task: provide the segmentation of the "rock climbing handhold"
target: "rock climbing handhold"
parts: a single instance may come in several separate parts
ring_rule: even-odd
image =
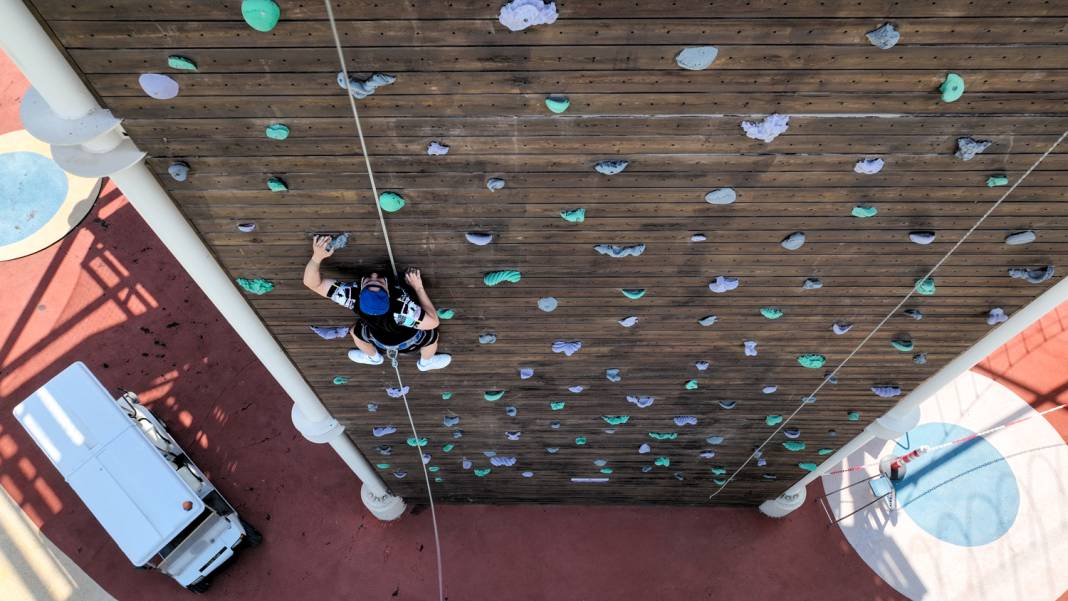
[[[495,456],[490,459],[490,463],[495,466],[501,467],[502,466],[512,466],[516,463],[517,459],[515,456]]]
[[[817,454],[823,456],[831,454],[834,452],[834,449],[826,448],[822,448],[817,450]]]
[[[762,307],[760,310],[760,314],[767,319],[771,320],[775,320],[780,318],[785,314],[782,310],[776,307]]]
[[[768,385],[761,388],[762,394],[772,394],[778,391],[778,387],[775,385]]]
[[[320,337],[327,340],[343,338],[349,334],[349,326],[315,326],[313,325],[308,327]]]
[[[970,160],[987,149],[993,143],[986,140],[979,140],[969,137],[957,138],[957,149],[955,156],[960,159],[966,161]]]
[[[677,426],[681,427],[689,425],[698,425],[698,417],[690,415],[685,416],[677,416],[673,418],[673,423]]]
[[[496,335],[492,333],[486,333],[479,335],[478,340],[480,344],[494,344],[497,339]]]
[[[892,398],[903,393],[899,386],[891,385],[879,385],[871,387],[871,391],[881,398]]]
[[[265,134],[269,139],[278,140],[284,140],[288,138],[290,134],[290,130],[288,126],[280,123],[274,123],[269,125],[265,129]]]
[[[453,427],[459,424],[461,420],[460,416],[451,415],[443,416],[443,425],[446,427]]]
[[[765,421],[766,425],[770,426],[774,426],[780,424],[784,419],[782,415],[775,414],[766,416]]]
[[[706,438],[706,442],[711,445],[716,446],[714,445],[719,445],[723,443],[725,439],[724,437],[720,436],[713,435]]]
[[[582,345],[581,341],[567,341],[559,340],[552,343],[552,351],[558,353],[562,353],[566,356],[570,357],[581,349]]]
[[[633,300],[639,299],[643,297],[646,293],[646,289],[621,289],[622,294],[626,297]]]
[[[710,362],[702,360],[695,362],[695,368],[699,371],[703,371],[707,370],[710,366]]]
[[[519,369],[519,375],[521,379],[527,379],[532,378],[535,372],[533,368],[524,367]]]
[[[1001,307],[995,307],[989,311],[985,322],[989,325],[995,325],[1002,323],[1008,319],[1007,315]]]
[[[569,392],[576,394],[581,393],[585,388],[584,386],[580,385],[574,385],[568,387]]]
[[[705,201],[711,204],[720,205],[728,205],[734,203],[737,197],[736,191],[732,188],[721,188],[708,192],[705,196]]]
[[[641,454],[647,454],[651,452],[651,446],[647,443],[643,443],[639,446],[638,453]]]
[[[718,402],[719,406],[723,409],[730,410],[735,408],[738,402],[734,401],[723,400]]]
[[[514,270],[500,270],[502,271],[497,271],[486,273],[483,279],[486,286],[495,286],[503,282],[518,283],[521,279],[521,272]]]
[[[175,181],[182,182],[187,180],[189,172],[189,165],[183,161],[177,161],[168,166],[168,173]]]
[[[179,91],[179,86],[177,82],[169,76],[155,73],[144,73],[139,76],[138,82],[143,91],[149,96],[158,100],[168,100],[177,96]]]
[[[444,400],[449,400],[453,397],[453,393],[449,391],[446,391],[441,393],[441,398]]]
[[[289,190],[287,183],[283,179],[276,177],[272,177],[267,180],[266,184],[269,190],[273,192],[281,192]]]
[[[781,246],[785,249],[793,251],[799,249],[804,245],[806,238],[804,232],[793,232],[781,241]]]
[[[488,178],[486,184],[487,188],[491,191],[496,191],[504,188],[506,184],[505,180],[500,178]]]
[[[832,326],[832,330],[834,334],[839,335],[843,335],[847,333],[853,326],[853,324],[848,322],[835,322]]]
[[[330,251],[336,251],[346,247],[349,239],[349,233],[341,233],[336,235],[330,236],[330,240],[325,248]]]
[[[337,376],[332,379],[333,384],[338,385],[343,385],[349,383],[349,378],[345,376]]]
[[[665,467],[670,466],[670,458],[662,456],[658,457],[654,460],[654,464],[658,466]]]
[[[614,175],[620,173],[629,165],[629,161],[623,160],[605,160],[596,163],[595,170],[599,173],[606,175]]]
[[[674,432],[665,433],[657,432],[648,432],[648,436],[653,439],[658,441],[673,440],[677,439],[678,434]]]
[[[1035,232],[1031,230],[1024,230],[1011,233],[1005,237],[1005,243],[1008,245],[1025,245],[1033,242],[1036,238]]]
[[[388,396],[392,398],[400,398],[409,393],[411,388],[408,386],[404,386],[402,387],[387,387],[385,390]]]
[[[923,245],[928,245],[934,242],[937,236],[935,231],[912,231],[908,236],[910,241],[916,244]]]
[[[885,164],[884,160],[880,158],[866,158],[857,161],[854,166],[854,171],[859,174],[875,174],[881,171]]]
[[[381,437],[393,434],[397,431],[396,427],[389,425],[388,426],[372,427],[372,435],[375,437]]]
[[[716,315],[711,315],[711,314],[698,319],[699,325],[706,327],[710,326],[716,323],[718,319]]]
[[[585,445],[587,442],[587,438],[583,437],[579,437],[575,438],[575,444],[578,445]]]
[[[799,462],[798,467],[806,471],[811,472],[815,471],[819,467],[816,463],[805,462],[800,464]]]
[[[560,212],[561,217],[566,221],[573,223],[580,223],[584,222],[586,213],[585,208],[578,208],[574,209],[566,210]]]
[[[781,444],[786,450],[794,452],[800,451],[805,449],[807,445],[802,441],[785,441]]]
[[[916,320],[922,320],[924,316],[923,312],[921,310],[914,308],[908,308],[903,311],[904,314]]]
[[[506,391],[504,390],[490,390],[488,391],[484,391],[483,396],[486,401],[496,401],[500,399],[505,395]]]
[[[986,185],[989,187],[996,187],[1008,185],[1009,181],[1008,177],[1004,175],[994,175],[987,178]]]
[[[789,121],[790,117],[786,115],[773,114],[758,122],[748,121],[743,121],[741,126],[749,138],[760,140],[768,144],[788,129]]]
[[[936,286],[933,278],[925,278],[927,279],[917,280],[915,286],[916,292],[921,295],[930,296],[936,294]]]
[[[891,346],[895,349],[902,352],[909,352],[913,350],[914,345],[912,340],[906,338],[900,337],[896,337],[890,341]]]
[[[605,422],[613,426],[625,424],[629,421],[630,417],[629,415],[625,415],[609,416],[605,415],[601,417]]]
[[[280,7],[272,0],[243,0],[241,7],[242,16],[246,23],[252,28],[261,32],[267,32],[272,30],[278,22],[280,17]]]
[[[492,468],[475,468],[473,471],[474,475],[478,477],[484,477],[492,472]]]
[[[350,95],[357,99],[362,99],[374,94],[378,88],[395,83],[396,77],[392,75],[384,73],[373,73],[369,78],[362,80],[352,75],[347,82],[344,77],[344,72],[338,72],[336,79],[338,85],[343,89],[347,90]]]
[[[616,368],[606,369],[605,375],[608,380],[614,383],[620,382],[621,380],[620,370]]]
[[[520,31],[533,26],[553,23],[559,18],[555,2],[546,3],[541,0],[512,0],[500,8],[499,22],[512,31]]]
[[[409,437],[406,441],[406,444],[411,447],[422,447],[428,444],[428,438],[421,438],[417,439],[413,437]]]
[[[624,246],[620,245],[598,244],[593,247],[595,251],[600,254],[616,258],[621,258],[631,256],[639,256],[644,253],[646,248],[645,244],[630,245]]]
[[[948,103],[954,102],[962,96],[965,90],[965,83],[962,77],[955,73],[949,73],[942,84],[940,85],[939,89],[942,94],[942,101]]]
[[[798,363],[804,367],[814,369],[822,368],[826,364],[826,359],[825,355],[810,353],[799,355],[797,358]]]
[[[861,205],[856,205],[851,212],[852,216],[859,218],[867,218],[874,217],[878,213],[878,209],[876,207]]]
[[[707,237],[703,234],[693,234],[690,238],[691,243],[692,242],[702,242],[707,240]]]
[[[492,234],[477,232],[469,232],[464,235],[468,242],[477,246],[484,246],[490,244],[494,238]]]
[[[655,401],[655,397],[649,396],[629,396],[629,394],[626,398],[628,402],[629,402],[635,405],[639,408],[646,408],[652,405]]]
[[[699,386],[697,380],[691,379],[684,384],[684,388],[687,390],[696,390]]]
[[[432,156],[443,156],[448,154],[450,149],[448,145],[443,144],[436,141],[431,141],[428,145],[426,151],[427,155]]]
[[[795,439],[799,438],[801,434],[801,430],[798,428],[785,428],[782,432],[786,438],[791,439]]]
[[[630,316],[616,322],[623,327],[628,328],[633,327],[638,321],[638,316]]]
[[[379,204],[382,209],[387,212],[394,212],[398,211],[404,207],[406,203],[405,199],[400,195],[394,192],[389,191],[379,194]]]
[[[250,233],[256,230],[256,223],[252,222],[244,222],[236,224],[236,228],[243,233]]]
[[[738,288],[740,283],[738,278],[720,275],[713,281],[709,283],[708,288],[714,293],[724,293]]]
[[[920,365],[924,365],[927,361],[927,357],[926,353],[919,353],[914,355],[913,356],[913,360],[915,364]]]
[[[888,49],[897,44],[900,39],[900,34],[891,23],[886,23],[880,27],[867,33],[866,36],[871,44],[881,49]]]
[[[514,406],[508,406],[506,407],[505,408],[505,412],[507,416],[512,417],[516,417],[517,415],[517,408]]]
[[[559,114],[567,111],[570,105],[569,97],[556,95],[545,97],[545,106],[553,113]]]
[[[237,278],[236,281],[241,288],[250,293],[257,295],[263,295],[271,292],[274,288],[273,282],[260,278],[251,279]]]
[[[1033,284],[1045,282],[1053,277],[1055,270],[1053,265],[1047,265],[1045,266],[1009,268],[1008,273],[1012,278],[1021,279]]]
[[[197,64],[191,59],[187,57],[179,55],[170,55],[167,62],[169,67],[176,70],[197,71]]]
[[[691,70],[703,70],[708,68],[714,61],[718,54],[718,49],[713,46],[702,46],[698,47],[689,47],[684,49],[677,54],[675,58],[677,64],[684,69]]]
[[[757,342],[752,340],[744,340],[743,343],[744,352],[745,356],[758,356]]]
[[[558,303],[557,299],[553,297],[543,297],[538,300],[537,305],[539,309],[545,312],[550,312],[554,311],[558,307]]]
[[[819,278],[808,278],[802,283],[802,288],[808,290],[814,289],[818,289],[822,288],[823,284]]]
[[[449,320],[453,319],[455,315],[455,311],[450,308],[438,308],[436,312],[439,319],[444,320]]]

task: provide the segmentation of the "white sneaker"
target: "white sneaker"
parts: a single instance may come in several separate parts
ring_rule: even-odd
[[[382,364],[384,360],[381,354],[379,353],[372,357],[361,350],[357,349],[351,349],[348,353],[348,358],[352,361],[358,363],[372,365],[378,365]]]
[[[417,361],[417,366],[420,371],[427,371],[444,368],[451,363],[451,355],[438,353],[431,357],[430,359],[425,361],[421,358]]]

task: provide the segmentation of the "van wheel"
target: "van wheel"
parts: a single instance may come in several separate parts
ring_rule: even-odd
[[[262,543],[263,539],[262,534],[254,527],[243,519],[239,520],[246,532],[246,535],[244,541],[247,546],[252,547],[257,547]]]

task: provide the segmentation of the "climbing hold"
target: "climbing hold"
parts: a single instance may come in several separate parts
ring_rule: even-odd
[[[690,240],[692,242],[702,242],[707,240],[707,237],[703,234],[698,234],[700,233],[691,235]]]
[[[475,476],[480,477],[484,477],[489,474],[493,470],[490,468],[475,468],[473,472]]]
[[[613,473],[613,469],[608,467],[604,467],[599,470],[601,474],[609,474]]]
[[[804,367],[814,369],[822,368],[826,362],[825,355],[810,353],[799,355],[797,358],[798,363]]]
[[[512,31],[520,31],[533,26],[554,23],[557,19],[558,15],[555,2],[545,3],[541,0],[512,0],[500,8],[499,19],[500,23]]]
[[[492,234],[475,232],[469,232],[465,234],[466,240],[470,243],[479,246],[484,246],[490,244],[494,238]]]
[[[798,467],[806,471],[813,472],[818,468],[818,464],[808,462],[798,463]]]
[[[392,447],[389,445],[380,445],[374,448],[380,454],[386,456],[390,456],[392,453]]]
[[[517,459],[515,456],[495,456],[490,459],[490,463],[494,466],[512,466],[516,463]]]
[[[820,289],[823,285],[822,281],[818,278],[808,278],[803,282],[802,287],[804,289]]]
[[[513,406],[508,406],[506,407],[505,408],[505,412],[507,416],[512,417],[516,417],[517,415],[517,408]]]
[[[140,74],[138,81],[141,88],[148,96],[158,100],[168,100],[177,96],[179,91],[179,86],[177,82],[169,76],[153,73]]]
[[[801,441],[785,441],[781,444],[786,450],[795,452],[803,450],[806,448],[806,444]]]
[[[288,138],[290,134],[290,130],[288,126],[280,123],[272,123],[265,128],[265,134],[269,139],[278,140],[284,140]]]
[[[453,397],[453,393],[449,391],[446,391],[441,393],[441,398],[444,400],[449,400]]]
[[[348,90],[351,96],[357,99],[363,99],[370,95],[374,94],[377,88],[395,83],[396,77],[392,75],[383,73],[373,73],[372,76],[365,80],[361,80],[352,75],[346,83],[343,72],[338,72],[336,80],[340,88]]]
[[[468,470],[472,468],[473,466],[473,462],[467,458],[463,456],[461,465],[464,470]]]
[[[657,432],[648,432],[649,437],[659,441],[670,440],[674,440],[678,438],[678,434],[674,432],[665,433]]]
[[[776,307],[762,307],[760,310],[760,314],[767,319],[771,320],[775,320],[780,318],[783,316],[784,312]]]
[[[263,295],[273,290],[274,286],[273,282],[260,278],[253,279],[237,278],[236,281],[241,288],[250,293],[257,295]]]
[[[440,471],[440,466],[430,466],[432,467],[428,467],[428,471],[432,473],[436,473],[436,472]],[[435,481],[441,481],[440,478],[436,478]]]
[[[784,435],[789,439],[795,439],[799,438],[801,434],[801,430],[798,428],[787,428],[782,431]]]
[[[428,156],[443,156],[448,154],[450,147],[446,145],[440,143],[436,141],[432,141],[428,144],[426,152]]]
[[[721,188],[708,192],[705,196],[705,201],[711,204],[720,205],[728,205],[734,203],[737,197],[736,191],[732,188]]]
[[[555,310],[558,305],[558,301],[553,297],[543,297],[538,300],[537,305],[539,309],[545,312],[551,312]]]
[[[410,386],[404,386],[402,387],[387,387],[386,390],[387,395],[392,398],[400,398],[406,395],[410,392]]]
[[[568,341],[558,340],[552,343],[552,351],[558,353],[562,353],[566,356],[571,356],[576,352],[580,350],[582,345],[581,341]]]
[[[768,144],[788,129],[789,121],[790,117],[785,115],[773,114],[758,122],[742,121],[741,126],[749,138],[760,140]]]
[[[698,389],[698,383],[696,379],[690,379],[684,385],[685,390],[694,390]]]
[[[913,360],[915,364],[922,365],[926,364],[927,360],[927,356],[926,353],[919,353],[914,355],[913,356]]]
[[[871,44],[881,49],[888,49],[897,44],[900,39],[900,34],[891,23],[886,23],[880,27],[867,33],[866,36]]]
[[[670,458],[662,456],[658,457],[654,460],[654,464],[658,466],[666,467],[670,466]]]
[[[280,7],[272,0],[243,0],[241,7],[242,17],[249,26],[258,31],[267,32],[274,28],[280,17]]]
[[[958,158],[965,161],[970,160],[987,149],[993,143],[986,140],[977,140],[970,137],[957,138],[957,145],[958,149],[954,155]]]
[[[278,177],[271,177],[267,180],[266,184],[269,190],[273,192],[280,192],[289,190],[287,183],[282,179]]]
[[[805,404],[810,404],[814,403],[818,400],[817,399],[814,395],[813,396],[812,394],[801,397],[801,402]]]
[[[250,233],[256,230],[256,223],[252,222],[243,222],[237,224],[236,227],[238,230],[244,233]]]
[[[714,61],[718,54],[718,49],[713,46],[702,46],[698,47],[689,47],[682,50],[676,55],[675,60],[678,65],[684,69],[691,70],[703,70],[708,68]]]
[[[710,315],[712,314],[706,316],[699,319],[698,321],[699,325],[706,327],[710,326],[716,323],[718,319],[716,315]]]
[[[503,282],[518,283],[521,279],[521,272],[514,270],[503,270],[486,273],[483,279],[486,286],[495,286]]]
[[[856,205],[851,212],[852,216],[859,218],[867,218],[874,217],[878,213],[878,209],[876,207],[861,205]]]
[[[989,177],[988,178],[986,184],[989,187],[996,187],[1008,185],[1009,181],[1008,177],[1004,175],[994,175]]]
[[[386,469],[390,468],[390,464],[386,463],[377,463],[379,464],[375,464],[377,469]]]
[[[793,251],[799,249],[804,245],[806,239],[804,232],[793,232],[781,241],[781,246],[785,249]]]
[[[571,392],[577,394],[582,392],[585,388],[584,386],[580,385],[575,385],[573,386],[569,386],[568,389]]]
[[[990,310],[985,321],[989,325],[995,325],[1002,323],[1009,318],[1001,307],[995,307]]]
[[[908,308],[903,311],[904,314],[916,320],[923,320],[924,315],[920,309],[912,308]]]
[[[566,405],[566,401],[550,401],[550,409],[553,411],[559,411],[564,409]]]
[[[381,437],[393,434],[397,431],[396,427],[389,425],[388,426],[372,427],[372,435],[375,437]]]
[[[528,379],[532,377],[535,373],[533,368],[524,367],[519,369],[519,375],[521,379]]]
[[[652,471],[654,466],[648,465],[641,467],[641,471],[644,473],[648,473]]]
[[[954,102],[962,96],[965,90],[965,83],[962,77],[955,73],[948,73],[943,83],[940,85],[939,90],[942,94],[942,101],[948,103]]]
[[[450,308],[438,308],[436,311],[438,317],[442,320],[449,320],[453,319],[455,315],[455,311]]]
[[[349,334],[349,326],[309,326],[310,329],[323,339],[330,340],[332,339],[343,338]]]
[[[758,356],[757,342],[752,340],[744,340],[743,342],[744,352],[745,356]]]
[[[522,477],[527,478],[531,478],[535,476],[534,472],[530,471],[525,471],[521,472]]]
[[[593,247],[595,251],[600,254],[616,258],[620,258],[630,256],[640,256],[645,250],[645,244],[630,245],[626,246],[603,244],[598,244]]]
[[[721,275],[708,285],[708,286],[711,291],[715,293],[724,293],[738,288],[740,283],[738,278]]]
[[[639,408],[646,408],[652,405],[655,401],[655,397],[649,396],[626,396],[627,401],[635,405]]]
[[[1050,265],[1029,268],[1025,267],[1011,268],[1007,271],[1012,278],[1023,279],[1030,283],[1035,284],[1045,282],[1054,276],[1054,267]]]
[[[936,238],[936,232],[930,231],[913,231],[908,234],[910,241],[916,244],[923,245],[928,245],[934,242]]]
[[[1036,238],[1035,232],[1031,230],[1024,230],[1011,233],[1005,237],[1005,243],[1008,245],[1025,245],[1033,242]]]
[[[457,429],[452,432],[452,434],[453,438],[458,439],[462,437],[463,435],[463,430]]]
[[[912,350],[914,346],[913,341],[904,337],[895,337],[890,342],[891,346],[895,349],[902,352],[908,352]]]
[[[411,447],[422,447],[428,444],[428,438],[421,438],[417,439],[413,437],[409,437],[406,441],[406,444]]]
[[[568,97],[559,95],[551,95],[546,97],[544,102],[547,108],[553,113],[559,114],[564,112],[570,107],[570,101]]]
[[[491,191],[496,191],[504,188],[506,184],[505,180],[500,178],[489,178],[486,182],[487,188]]]
[[[330,241],[327,245],[327,250],[332,251],[340,250],[348,245],[349,235],[348,233],[342,233],[335,236],[331,236]]]
[[[559,451],[559,447],[546,447],[546,452],[550,454],[555,454]]]
[[[854,167],[854,171],[859,174],[875,174],[881,171],[885,164],[884,160],[880,158],[866,158],[857,161]]]
[[[708,369],[710,365],[710,362],[702,360],[695,362],[695,368],[699,371],[704,371]]]
[[[616,322],[622,326],[628,328],[633,327],[638,321],[638,317],[634,316],[630,316]]]
[[[725,439],[721,436],[717,436],[713,435],[706,438],[706,442],[711,445],[716,446],[714,445],[719,445],[723,443]]]
[[[599,173],[606,175],[614,175],[620,173],[629,165],[629,161],[623,160],[605,160],[596,163],[595,170]]]
[[[835,322],[832,326],[832,330],[834,334],[839,335],[843,335],[847,333],[853,326],[853,324],[849,322]]]
[[[871,389],[873,393],[882,398],[892,398],[903,393],[900,387],[893,385],[881,385],[877,386],[872,386]]]
[[[611,368],[606,370],[605,374],[607,379],[612,382],[617,383],[621,381],[620,370],[616,368]]]
[[[817,454],[823,456],[831,454],[834,452],[834,449],[828,448],[822,448],[817,450]]]
[[[673,418],[673,422],[675,425],[680,427],[690,425],[694,425],[694,426],[698,424],[698,417],[690,415],[685,416],[677,416]]]
[[[492,333],[487,333],[479,335],[478,340],[480,344],[494,344],[497,339],[496,335]]]
[[[766,416],[765,421],[766,425],[770,426],[774,426],[780,424],[784,419],[782,415],[773,414]]]
[[[461,420],[460,416],[453,416],[447,415],[443,417],[443,425],[446,427],[451,427],[455,426],[459,424]]]
[[[762,393],[765,394],[772,394],[776,392],[777,392],[778,388],[776,385],[767,385],[762,388]]]
[[[338,385],[343,385],[349,383],[349,378],[345,376],[337,376],[332,379],[333,384]]]
[[[179,55],[170,55],[167,62],[169,67],[176,70],[197,71],[197,64],[191,59],[187,57]]]
[[[735,408],[738,402],[734,401],[729,401],[726,400],[717,402],[722,409],[730,410]]]
[[[575,444],[578,445],[585,445],[587,442],[587,438],[583,437],[576,437],[575,440]]]
[[[573,223],[580,223],[584,222],[585,216],[585,208],[578,208],[574,209],[566,210],[560,212],[561,217],[566,221]]]
[[[182,161],[177,161],[168,166],[168,173],[175,181],[182,182],[187,180],[189,172],[189,165]]]
[[[379,197],[379,204],[382,209],[387,212],[394,212],[398,211],[405,206],[406,203],[404,197],[394,192],[388,191],[380,194]]]
[[[859,421],[860,419],[860,413],[857,411],[849,411],[847,414],[847,420],[850,421]]]
[[[935,294],[936,290],[935,282],[933,278],[928,278],[921,280],[917,280],[915,286],[916,292],[921,295],[930,296]]]
[[[398,479],[402,479],[407,476],[407,472],[403,470],[397,470],[392,473],[393,476]]]
[[[605,415],[601,418],[607,423],[614,426],[619,425],[625,424],[629,421],[630,417],[629,415],[625,415],[611,416]]]
[[[642,298],[646,293],[646,289],[621,289],[622,294],[626,297],[634,300]]]
[[[496,401],[503,397],[506,392],[505,390],[491,390],[487,391],[484,391],[483,396],[486,401]]]

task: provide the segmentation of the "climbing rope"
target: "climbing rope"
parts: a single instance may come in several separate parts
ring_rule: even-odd
[[[379,200],[379,196],[356,103],[349,89],[350,81],[345,58],[330,0],[323,0],[326,10],[345,83],[345,91],[348,98],[363,156],[375,205],[394,277],[399,280],[399,274],[394,257],[387,227]],[[387,355],[395,372],[409,424],[415,441],[415,447],[423,474],[430,507],[435,547],[439,601],[445,601],[443,578],[442,558],[439,531],[433,494],[427,467],[423,459],[423,451],[406,394],[397,358],[399,353],[396,348],[387,349]]]
[[[768,443],[807,405],[806,399],[812,399],[831,380],[835,378],[837,374],[863,347],[902,307],[916,292],[917,287],[913,286],[897,304],[860,342],[832,371],[828,373],[812,393],[806,396],[794,411],[781,422],[778,426],[719,487],[707,498],[710,500],[722,492]],[[1060,136],[984,214],[978,219],[928,272],[918,282],[928,281],[934,274],[1011,193],[1029,176],[1068,135],[1067,129]]]

